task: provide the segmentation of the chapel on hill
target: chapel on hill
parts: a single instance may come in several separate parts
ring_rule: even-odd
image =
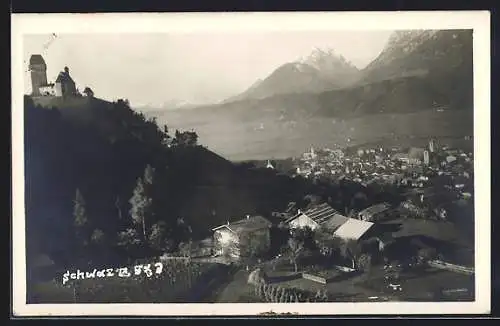
[[[39,54],[34,54],[30,57],[29,66],[29,70],[31,74],[32,96],[35,97],[47,96],[66,97],[72,97],[80,95],[76,87],[76,85],[70,74],[68,67],[64,67],[64,70],[59,73],[54,83],[48,83],[46,69],[47,71],[47,66],[43,57]]]

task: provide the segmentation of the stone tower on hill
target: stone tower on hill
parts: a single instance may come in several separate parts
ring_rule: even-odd
[[[30,57],[29,65],[29,69],[31,73],[32,96],[40,96],[40,88],[47,85],[47,76],[46,71],[47,67],[45,62],[43,58],[40,54],[35,54]]]

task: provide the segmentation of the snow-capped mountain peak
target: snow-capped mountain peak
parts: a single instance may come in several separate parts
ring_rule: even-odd
[[[319,70],[328,70],[334,68],[347,67],[351,68],[355,68],[352,64],[345,59],[342,55],[338,53],[333,49],[327,47],[323,48],[315,47],[309,55],[302,57],[297,60],[297,63],[306,64],[315,68]]]

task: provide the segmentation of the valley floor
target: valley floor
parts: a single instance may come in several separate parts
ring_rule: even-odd
[[[184,130],[195,129],[202,140],[202,144],[222,156],[230,160],[235,161],[270,159],[281,159],[298,156],[313,146],[317,148],[325,147],[332,148],[336,146],[347,147],[371,143],[396,144],[403,146],[417,146],[422,143],[426,143],[431,136],[454,146],[457,141],[463,146],[464,137],[473,135],[473,117],[471,111],[464,110],[439,112],[435,110],[426,110],[417,112],[401,114],[376,114],[343,120],[330,117],[318,117],[295,121],[281,121],[275,118],[258,117],[242,120],[235,117],[210,115],[199,112],[195,114],[188,112],[167,113],[159,116],[159,122],[168,124],[169,128]]]

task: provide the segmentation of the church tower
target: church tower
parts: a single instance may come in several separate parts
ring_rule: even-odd
[[[35,54],[30,57],[29,65],[29,69],[31,73],[32,96],[41,96],[39,88],[43,86],[47,85],[47,76],[46,71],[47,67],[45,62],[43,58],[40,54]]]
[[[430,139],[429,142],[429,147],[428,145],[430,153],[434,153],[436,149],[436,144],[434,139]]]

